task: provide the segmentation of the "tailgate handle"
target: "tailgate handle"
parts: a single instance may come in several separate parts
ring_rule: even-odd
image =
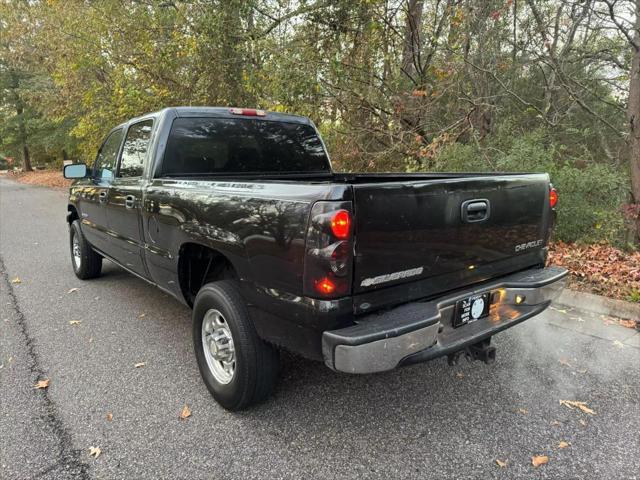
[[[490,214],[490,204],[488,200],[484,199],[476,199],[472,200],[469,200],[462,203],[461,211],[462,221],[468,223],[480,222],[488,219]]]

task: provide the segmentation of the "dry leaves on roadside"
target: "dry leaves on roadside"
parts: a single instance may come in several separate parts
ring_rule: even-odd
[[[615,340],[613,343],[613,345],[617,348],[621,349],[624,348],[624,344],[620,341],[619,340]]]
[[[74,292],[78,291],[78,288],[76,287],[69,289],[67,293],[68,294],[74,293]]]
[[[146,315],[146,313],[142,312],[144,313],[142,313],[139,315],[138,316],[139,319],[141,319],[145,317]]]
[[[507,462],[506,461],[502,461],[498,459],[496,459],[495,462],[500,468],[505,468],[507,466]]]
[[[182,420],[186,419],[191,416],[191,411],[188,406],[188,405],[185,404],[179,416],[180,419]]]
[[[624,320],[620,319],[618,322],[620,325],[626,328],[635,329],[637,324],[638,323],[634,320]]]
[[[146,364],[146,362],[140,362],[135,364],[134,363],[134,368],[140,368],[145,366]]]
[[[571,409],[576,409],[576,408],[580,410],[584,413],[592,415],[596,415],[596,412],[587,406],[586,402],[579,401],[565,400],[559,400],[559,404],[567,407]]]
[[[14,284],[18,284],[22,283],[22,280],[18,277],[16,277],[10,281],[12,282],[10,283]]]
[[[524,415],[527,415],[529,413],[527,409],[522,408],[518,408],[518,412]]]
[[[560,441],[558,445],[558,448],[563,449],[568,447],[571,445],[568,442],[564,441]]]
[[[464,378],[464,373],[460,372],[457,372],[456,375],[457,378],[460,379]]]
[[[549,263],[568,268],[571,273],[569,284],[572,288],[627,301],[635,292],[640,291],[640,252],[626,252],[606,244],[577,245],[560,242],[555,242],[551,247],[549,258]]]
[[[534,456],[531,458],[532,464],[536,468],[549,462],[549,460],[548,456],[544,455],[539,455],[541,456]]]
[[[81,320],[71,320],[70,322],[69,320],[69,325],[73,325],[72,326],[81,324]]]
[[[34,386],[34,389],[44,389],[48,388],[50,381],[49,379],[41,379],[43,380],[39,380]]]
[[[113,420],[113,414],[110,412],[109,411],[106,415],[106,420],[110,422]]]
[[[101,452],[101,448],[100,447],[96,447],[92,446],[90,447],[89,448],[89,455],[95,457],[93,458],[97,458],[100,456]]]

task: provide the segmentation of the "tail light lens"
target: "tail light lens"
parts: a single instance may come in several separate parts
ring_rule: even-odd
[[[311,297],[329,299],[349,295],[351,291],[353,256],[352,208],[350,202],[337,202],[321,201],[314,204],[311,211],[305,246],[304,280],[304,294]]]
[[[558,194],[556,189],[552,186],[550,187],[549,196],[549,203],[551,208],[555,208],[557,204],[558,200]]]

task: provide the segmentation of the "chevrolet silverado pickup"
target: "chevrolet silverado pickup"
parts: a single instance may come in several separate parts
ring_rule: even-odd
[[[490,337],[542,312],[563,288],[566,270],[546,265],[547,245],[554,222],[557,194],[547,174],[428,174],[357,174],[333,172],[326,148],[314,124],[306,117],[241,108],[175,107],[139,117],[115,127],[104,140],[92,165],[78,163],[65,166],[65,177],[76,179],[70,188],[68,215],[72,267],[80,280],[99,276],[104,257],[192,307],[194,353],[203,381],[215,399],[228,410],[240,410],[267,397],[276,383],[280,348],[323,362],[332,370],[356,374],[379,372],[444,356],[454,364],[460,355],[489,362],[496,356]]]

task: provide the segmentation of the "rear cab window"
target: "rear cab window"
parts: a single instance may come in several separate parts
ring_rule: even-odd
[[[323,145],[314,127],[308,124],[258,119],[236,118],[216,118],[212,117],[198,118],[176,118],[172,125],[161,167],[160,176],[202,175],[219,175],[257,173],[271,174],[284,173],[324,173],[330,171],[330,165]]]

